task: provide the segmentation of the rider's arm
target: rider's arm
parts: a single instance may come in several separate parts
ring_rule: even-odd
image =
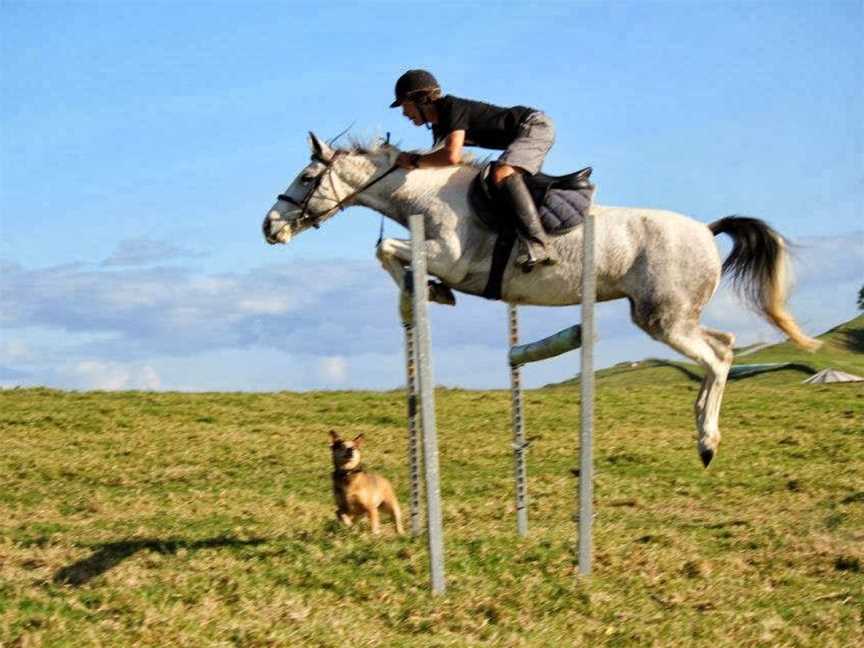
[[[462,154],[462,150],[465,140],[465,130],[457,130],[452,132],[445,138],[443,146],[437,150],[428,154],[422,155],[418,161],[418,168],[427,167],[437,167],[455,165],[461,161]]]
[[[465,137],[465,130],[458,130],[450,133],[445,139],[442,147],[430,153],[421,155],[401,153],[396,163],[405,168],[424,168],[443,167],[458,164],[461,160]]]

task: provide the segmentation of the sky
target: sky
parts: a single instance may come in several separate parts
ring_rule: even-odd
[[[864,279],[864,2],[821,2],[362,2],[0,2],[0,387],[40,385],[68,389],[106,389],[258,391],[329,389],[394,389],[404,384],[403,342],[395,286],[374,258],[379,215],[357,206],[284,246],[266,246],[259,227],[266,212],[309,159],[307,131],[329,138],[348,127],[359,138],[384,136],[407,149],[428,147],[430,135],[388,107],[396,78],[409,67],[431,69],[448,93],[500,104],[540,107],[556,121],[557,139],[543,170],[554,175],[593,165],[598,203],[671,209],[706,223],[734,213],[762,217],[794,244],[797,283],[789,306],[807,333],[817,334],[857,314],[856,296]],[[459,294],[457,307],[431,306],[433,368],[436,384],[467,388],[505,388],[509,379],[506,363],[506,307],[502,304]],[[650,357],[679,357],[632,325],[625,302],[598,305],[597,366]],[[723,287],[705,310],[704,323],[736,334],[739,344],[782,339]],[[523,340],[540,338],[579,321],[579,308],[521,308]],[[577,352],[524,368],[524,383],[531,388],[568,378],[579,371]],[[387,222],[386,236],[408,237],[398,225]]]

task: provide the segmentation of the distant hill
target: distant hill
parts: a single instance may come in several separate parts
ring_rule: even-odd
[[[829,367],[864,377],[864,314],[845,322],[818,336],[824,346],[816,352],[809,352],[798,348],[788,341],[768,346],[752,345],[737,350],[733,365],[781,363],[791,363],[792,367],[746,379],[763,380],[775,382],[800,382],[808,375]],[[665,360],[650,358],[635,362],[625,362],[596,372],[596,380],[601,381],[612,381],[617,384],[628,385],[679,383],[683,380],[701,381],[703,373],[701,367],[688,361]],[[571,379],[547,387],[571,385],[579,382],[579,375]]]

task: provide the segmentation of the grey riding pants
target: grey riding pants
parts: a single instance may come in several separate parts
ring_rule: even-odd
[[[537,111],[529,115],[520,126],[519,134],[506,150],[499,156],[498,161],[524,170],[533,176],[541,170],[544,159],[554,142],[555,134],[555,127],[552,119],[542,112]]]

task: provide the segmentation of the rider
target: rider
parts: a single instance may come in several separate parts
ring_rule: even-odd
[[[491,176],[495,187],[506,197],[516,216],[521,245],[515,262],[528,273],[536,264],[554,265],[557,261],[547,240],[541,221],[523,174],[533,175],[539,172],[545,156],[554,142],[554,125],[551,119],[541,111],[523,106],[505,108],[444,94],[434,76],[426,70],[412,69],[402,75],[395,84],[395,100],[390,107],[402,106],[402,113],[417,126],[430,125],[433,133],[433,143],[440,148],[425,154],[401,153],[396,162],[401,168],[410,169],[448,166],[460,163],[463,146],[476,146],[504,151],[493,166]]]

